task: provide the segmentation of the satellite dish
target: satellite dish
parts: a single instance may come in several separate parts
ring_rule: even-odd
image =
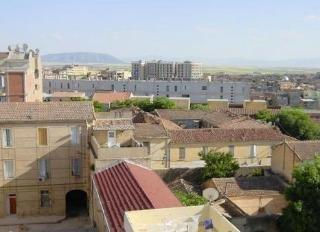
[[[204,192],[202,193],[203,197],[209,201],[214,201],[218,199],[219,197],[219,192],[214,188],[208,188],[202,191]]]

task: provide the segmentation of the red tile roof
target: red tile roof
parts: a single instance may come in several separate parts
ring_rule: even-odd
[[[116,101],[123,101],[129,99],[131,95],[131,92],[118,92],[110,91],[108,92],[96,92],[93,96],[93,100],[96,101],[103,103],[108,103],[106,104],[112,103]]]
[[[189,144],[196,143],[194,144],[200,143],[205,144],[221,142],[229,142],[262,141],[280,141],[284,140],[284,136],[279,130],[271,128],[241,128],[233,129],[215,128],[210,129],[191,129],[175,130],[169,131],[170,136],[172,144]]]
[[[124,231],[123,226],[123,218],[125,211],[140,210],[146,209],[161,208],[179,207],[182,205],[158,175],[150,169],[125,161],[121,161],[121,162],[105,170],[95,173],[93,178],[103,206],[107,218],[110,231],[113,232]]]

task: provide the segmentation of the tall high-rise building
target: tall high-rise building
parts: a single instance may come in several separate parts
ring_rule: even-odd
[[[164,61],[158,60],[160,61],[150,61],[144,62],[140,61],[132,62],[132,78],[138,80],[169,80],[178,79],[183,80],[200,79],[202,76],[202,63],[194,63],[189,61],[181,62],[176,62],[176,63],[168,61]]]
[[[40,57],[38,49],[34,50],[28,49],[28,45],[25,44],[21,46],[17,45],[8,47],[8,52],[0,52],[0,102],[41,102],[43,90],[42,85],[42,69]]]
[[[133,79],[139,80],[143,80],[144,78],[144,67],[145,63],[143,61],[139,60],[140,61],[135,61],[131,63],[132,68],[131,73]]]
[[[162,80],[170,80],[174,78],[174,62],[162,61],[157,61],[158,69],[157,79]]]
[[[175,77],[178,79],[186,79],[184,80],[198,79],[202,77],[202,64],[200,63],[196,63],[189,61],[185,61],[183,62],[176,62],[175,65]]]

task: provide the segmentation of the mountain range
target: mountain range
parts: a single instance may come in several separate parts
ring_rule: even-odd
[[[73,52],[69,53],[62,53],[50,54],[44,55],[41,57],[43,62],[47,63],[68,64],[120,64],[124,63],[123,61],[113,56],[108,54],[89,52]]]

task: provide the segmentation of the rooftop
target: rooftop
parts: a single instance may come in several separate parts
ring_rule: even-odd
[[[272,176],[258,176],[254,177],[242,177],[220,178],[212,178],[212,182],[219,192],[219,193],[228,197],[251,196],[272,195],[276,194],[280,194],[284,189],[283,185],[276,177]]]
[[[90,120],[94,120],[94,113],[93,106],[91,102],[41,102],[16,102],[14,103],[0,103],[0,123],[15,122],[23,122],[46,121],[67,121]]]
[[[226,111],[222,110],[218,111],[212,111],[190,110],[176,110],[158,109],[157,114],[163,119],[169,120],[175,122],[181,120],[202,120],[208,123],[213,127],[226,128],[265,128],[270,127],[269,125],[259,122],[248,117],[239,115]]]
[[[171,139],[171,143],[176,144],[186,144],[199,143],[204,144],[221,142],[222,143],[229,142],[264,141],[282,141],[284,138],[283,134],[277,130],[272,128],[251,128],[253,129],[247,128],[229,129],[221,128],[215,128],[211,129],[193,129],[173,130],[169,132]]]
[[[106,104],[112,103],[116,101],[121,101],[129,99],[131,95],[131,92],[121,92],[109,91],[106,91],[102,92],[95,92],[93,96],[93,100],[96,101],[103,103],[108,103]]]
[[[124,231],[123,224],[124,213],[127,211],[160,208],[180,207],[182,205],[158,175],[153,171],[145,167],[126,161],[122,161],[112,166],[94,174],[93,179],[107,218],[110,229],[113,232]]]
[[[135,130],[134,134],[136,139],[137,138],[163,138],[168,137],[168,136],[163,126],[159,124],[151,123],[134,123]]]
[[[311,160],[315,158],[315,156],[320,154],[320,140],[314,140],[300,141],[296,140],[298,141],[287,141],[288,146],[298,155],[301,160]]]
[[[61,92],[57,91],[55,92],[50,96],[53,97],[57,98],[66,97],[85,97],[85,93],[83,92],[74,91],[66,92]]]
[[[93,128],[95,130],[130,130],[134,129],[134,127],[131,119],[126,119],[120,118],[118,119],[97,119]]]

